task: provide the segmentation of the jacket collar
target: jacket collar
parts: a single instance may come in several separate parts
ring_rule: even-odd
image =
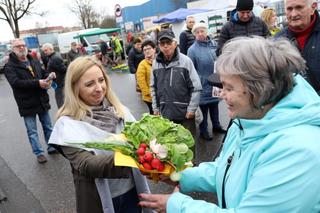
[[[162,52],[160,51],[156,58],[156,60],[158,63],[162,63],[167,65],[171,63],[172,62],[178,61],[179,59],[179,51],[177,46],[174,52],[174,54],[171,60],[169,61],[166,60]]]
[[[18,67],[26,69],[26,68],[25,64],[18,59],[17,55],[13,52],[11,52],[9,56],[9,61],[7,62],[11,63],[12,66]],[[27,54],[27,59],[30,63],[31,65],[33,61],[33,60],[32,56],[29,54]]]
[[[314,14],[315,18],[315,22],[314,27],[311,32],[311,35],[313,32],[317,32],[320,31],[320,25],[319,14],[316,10]],[[295,33],[288,28],[290,27],[287,27],[287,37],[291,40],[295,38]]]

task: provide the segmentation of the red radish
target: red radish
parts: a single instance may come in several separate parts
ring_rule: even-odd
[[[145,162],[144,158],[141,154],[141,156],[138,156],[138,162],[142,164]]]
[[[144,148],[146,151],[147,147],[147,144],[143,143],[142,142],[139,146],[139,148]]]
[[[157,169],[159,171],[163,171],[165,167],[163,163],[161,161]]]
[[[144,158],[147,162],[151,162],[153,158],[153,154],[150,152],[145,152],[144,157]]]
[[[158,170],[158,168],[161,163],[161,161],[157,158],[153,158],[151,162],[152,169],[153,168]]]
[[[146,162],[144,164],[143,162],[143,167],[147,170],[152,170],[152,168],[150,164]]]
[[[145,149],[141,148],[138,148],[136,152],[138,156],[143,156],[145,153]]]

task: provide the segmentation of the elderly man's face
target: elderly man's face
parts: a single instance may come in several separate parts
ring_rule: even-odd
[[[165,38],[163,40],[162,38],[159,42],[160,51],[162,52],[167,59],[171,59],[174,54],[175,50],[177,46],[177,43],[175,41]]]
[[[18,58],[22,57],[26,57],[28,52],[27,53],[27,49],[24,41],[22,40],[16,40],[12,42],[12,51],[16,54]]]
[[[285,3],[285,8],[286,16],[288,21],[288,25],[292,28],[296,30],[302,30],[306,28],[310,25],[311,20],[311,16],[314,12],[316,5],[316,3],[312,4],[313,5],[308,5],[307,0],[286,0]]]
[[[195,34],[196,40],[203,41],[205,41],[207,37],[207,30],[205,28],[201,27],[197,29],[194,34]]]
[[[48,56],[54,51],[50,48],[46,47],[42,49],[44,50],[43,51],[46,56]]]
[[[252,16],[252,11],[250,10],[245,10],[243,11],[237,11],[238,16],[240,21],[244,22],[248,22]]]

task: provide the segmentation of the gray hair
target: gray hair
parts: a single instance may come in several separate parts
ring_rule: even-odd
[[[54,48],[52,44],[50,43],[46,43],[42,45],[42,49],[45,49],[46,48],[54,50]]]
[[[309,8],[310,7],[311,7],[313,3],[316,3],[318,1],[316,0],[304,0]],[[285,5],[286,3],[286,1],[288,0],[284,0]]]
[[[293,46],[288,40],[284,39],[273,40],[255,36],[256,37],[238,37],[225,44],[221,54],[216,63],[216,69],[219,74],[227,74],[239,76],[244,82],[251,97],[251,103],[253,107],[260,109],[270,103],[276,103],[293,89],[294,83],[294,73],[304,72],[306,67],[305,62],[296,47]]]

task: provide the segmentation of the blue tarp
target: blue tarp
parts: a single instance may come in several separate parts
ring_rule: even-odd
[[[185,20],[187,16],[195,14],[204,12],[208,12],[210,10],[204,9],[191,9],[181,8],[168,14],[160,18],[153,21],[153,23],[171,23],[180,22]]]

